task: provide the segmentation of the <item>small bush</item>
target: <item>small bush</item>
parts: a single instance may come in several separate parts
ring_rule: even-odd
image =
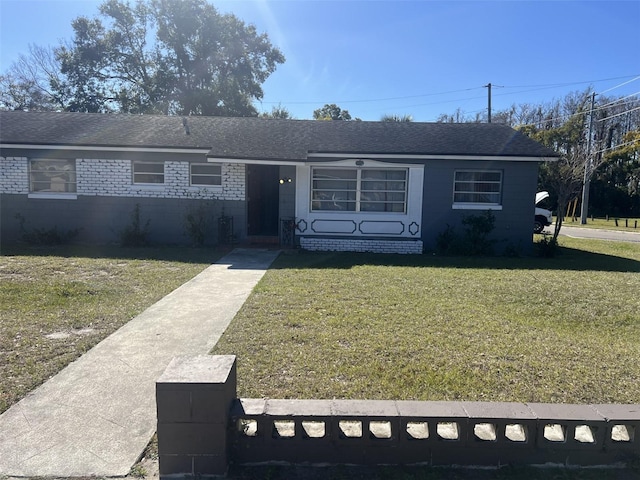
[[[437,235],[436,240],[436,252],[440,254],[446,255],[451,254],[456,249],[456,245],[459,239],[458,238],[454,228],[447,224],[445,230]]]
[[[469,255],[488,255],[493,253],[493,247],[494,241],[490,240],[489,236],[495,227],[495,215],[489,210],[480,215],[468,215],[463,218],[462,224],[466,226],[464,242]]]
[[[150,221],[149,218],[143,226],[140,214],[140,205],[136,204],[131,216],[131,223],[120,232],[120,244],[124,247],[139,247],[148,245],[147,237],[149,230]]]
[[[542,238],[536,243],[538,256],[546,258],[551,258],[556,256],[559,252],[559,246],[557,240],[552,235],[544,234]]]
[[[210,212],[211,212],[211,206],[207,203],[202,203],[188,210],[185,215],[185,233],[191,240],[195,246],[202,246],[204,245],[211,230],[212,224]]]
[[[63,245],[69,243],[80,234],[80,229],[74,229],[64,232],[58,231],[57,225],[49,229],[35,228],[28,230],[25,226],[26,220],[20,214],[16,214],[15,218],[18,220],[20,226],[21,238],[25,243],[32,245],[44,246]]]
[[[447,228],[436,237],[436,251],[441,254],[448,255],[489,255],[493,253],[493,245],[495,242],[488,237],[495,228],[495,217],[490,210],[480,215],[470,215],[466,216],[462,219],[462,223],[465,227],[463,235],[458,235],[454,228],[447,224]]]

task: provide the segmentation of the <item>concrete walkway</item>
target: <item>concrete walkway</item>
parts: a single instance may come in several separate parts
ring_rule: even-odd
[[[208,354],[271,263],[278,255],[277,251],[245,249],[236,249],[146,310],[12,407],[0,416],[0,476],[123,476],[128,474],[150,440],[156,428],[155,382],[175,355]]]

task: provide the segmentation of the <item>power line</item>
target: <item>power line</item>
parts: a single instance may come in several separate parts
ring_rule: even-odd
[[[552,122],[556,120],[562,120],[571,118],[578,115],[585,115],[590,112],[584,111],[579,112],[569,113],[548,119],[540,120],[539,122],[526,124],[522,125],[525,126],[539,124],[543,124]],[[607,107],[612,105],[617,102],[614,101],[607,104],[595,107],[591,112],[594,112],[605,109]],[[633,96],[637,96],[640,92],[635,93],[623,98],[629,98]],[[621,104],[623,105],[634,102],[629,101]]]
[[[621,147],[622,147],[634,144],[638,142],[638,140],[634,140],[632,141],[631,141],[616,145],[615,147],[610,147],[594,152],[594,154],[601,153],[611,150],[615,150]]]
[[[614,118],[620,116],[625,115],[631,112],[635,111],[640,110],[640,107],[637,107],[630,110],[613,115],[606,117],[597,121],[601,122],[612,118]]]
[[[630,94],[624,97],[621,97],[606,104],[600,106],[599,108],[602,108],[613,105],[622,101],[638,95],[640,94],[640,91],[639,91],[632,94]],[[631,102],[624,102],[623,105],[629,103],[633,103]]]
[[[577,82],[572,82],[551,84],[529,85],[509,86],[505,86],[502,88],[528,88],[551,87],[569,86],[573,85],[591,83],[597,83],[607,81],[625,79],[632,77],[636,77],[625,84],[629,83],[640,78],[637,73],[636,75],[632,75],[617,77],[613,77],[604,79],[583,81]],[[619,87],[613,87],[614,89]],[[618,86],[625,85],[622,84]]]
[[[417,95],[392,97],[374,99],[352,100],[340,100],[332,101],[332,103],[346,104],[351,103],[363,103],[378,102],[394,100],[401,100],[406,99],[427,97],[432,96],[445,95],[453,93],[457,93],[475,90],[477,90],[484,87],[474,87],[449,91],[434,93],[429,93]],[[294,102],[286,102],[290,105],[317,104],[322,103],[322,101],[298,101]],[[281,103],[283,102],[262,102],[260,103],[270,104]]]
[[[530,90],[525,90],[498,94],[494,96],[513,95],[548,89],[579,85],[597,83],[614,80],[627,79],[631,77],[636,77],[631,80],[605,91],[605,92],[640,79],[640,74],[626,76],[616,77],[594,80],[549,84],[512,86],[501,86],[501,88],[527,88]],[[470,91],[478,90],[486,86],[477,86],[468,88],[439,92],[414,95],[368,99],[352,100],[339,100],[331,101],[331,103],[341,104],[360,103],[370,103],[394,100],[400,100],[445,95]],[[270,102],[262,102],[262,104],[280,104],[284,103],[288,105],[315,105],[329,102],[325,101],[318,101]],[[406,108],[417,106],[425,106],[435,104],[435,103],[422,104],[412,105]],[[452,100],[450,101],[444,101],[438,103],[447,103],[459,100]],[[485,97],[473,97],[468,99],[484,98]]]
[[[601,95],[610,91],[618,88],[633,82],[640,79],[640,76],[636,76],[636,77],[632,79],[615,86],[601,92],[600,95]]]

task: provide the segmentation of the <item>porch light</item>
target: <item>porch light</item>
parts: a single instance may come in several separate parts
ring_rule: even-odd
[[[284,178],[280,178],[279,183],[282,185],[286,183],[290,183],[292,182],[292,178],[288,177],[282,177]]]

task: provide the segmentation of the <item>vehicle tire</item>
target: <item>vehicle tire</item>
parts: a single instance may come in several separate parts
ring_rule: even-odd
[[[543,232],[544,227],[544,223],[540,220],[536,218],[534,221],[534,233],[538,234]]]

